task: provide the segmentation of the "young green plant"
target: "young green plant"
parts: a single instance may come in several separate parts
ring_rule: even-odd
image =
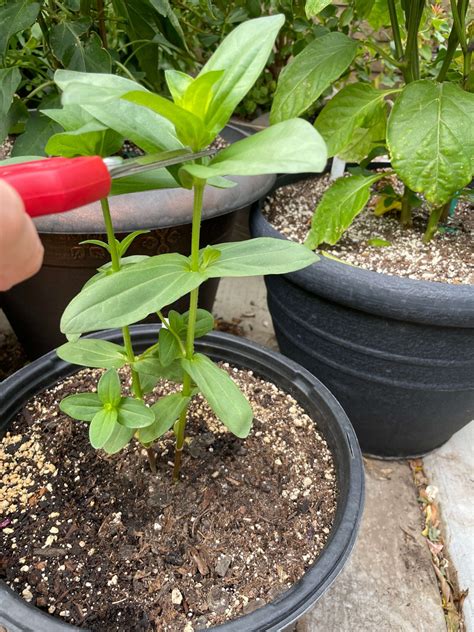
[[[408,226],[412,221],[412,210],[421,204],[420,194],[432,210],[422,240],[429,241],[436,232],[440,218],[445,217],[452,200],[472,180],[474,165],[474,111],[472,45],[468,45],[467,0],[450,3],[451,32],[438,53],[438,40],[428,50],[419,35],[435,10],[423,0],[389,0],[385,2],[362,2],[352,0],[348,4],[355,15],[368,21],[375,31],[359,43],[340,33],[328,33],[317,39],[294,58],[281,74],[271,112],[271,121],[278,122],[304,113],[353,61],[363,55],[380,56],[398,72],[398,85],[381,90],[376,80],[359,81],[346,85],[328,102],[316,118],[315,126],[327,143],[328,155],[361,165],[350,177],[336,180],[323,197],[314,215],[306,244],[314,249],[323,244],[335,244],[369,200],[371,185],[388,174],[373,174],[365,168],[376,155],[388,155],[395,175],[405,184],[402,196],[391,191],[385,210],[399,210],[401,224]],[[391,26],[392,40],[389,46],[381,46],[376,35],[381,26]],[[307,10],[312,14],[324,10],[332,1],[307,0]],[[459,48],[464,62],[460,64],[457,52]]]
[[[195,352],[195,339],[206,334],[213,328],[214,320],[211,314],[198,308],[200,284],[211,278],[288,273],[314,263],[318,259],[308,248],[285,240],[266,238],[201,247],[201,218],[206,185],[229,187],[236,184],[227,177],[282,172],[321,172],[326,162],[326,149],[319,133],[303,119],[287,120],[223,149],[216,156],[188,162],[173,172],[176,184],[193,190],[191,253],[187,256],[175,253],[154,256],[142,261],[120,261],[120,252],[113,255],[113,265],[101,270],[71,302],[63,314],[61,328],[71,341],[58,349],[59,356],[69,362],[108,370],[101,379],[97,394],[81,393],[67,397],[61,404],[62,410],[73,417],[90,422],[90,438],[93,445],[110,453],[118,451],[134,437],[152,452],[154,442],[172,428],[175,436],[174,481],[179,479],[190,402],[199,391],[223,424],[236,436],[245,438],[251,430],[253,415],[250,405],[228,374],[206,356]],[[109,112],[136,111],[172,124],[176,142],[198,152],[213,141],[262,71],[284,18],[278,15],[244,22],[226,38],[195,79],[175,70],[166,72],[173,102],[145,90],[125,90],[123,85],[112,95],[105,89],[90,93],[86,77],[76,81],[70,75],[63,85],[66,108],[78,104],[103,125],[108,120],[112,129],[122,128],[122,118],[114,124]],[[138,355],[132,351],[129,335],[125,334],[123,347],[108,341],[80,337],[89,332],[118,327],[123,331],[150,314],[158,314],[162,325],[155,343]],[[148,408],[145,398],[161,377],[181,384],[181,389],[162,398]],[[130,397],[122,395],[118,370],[125,367],[132,371],[132,391],[142,413],[128,416]],[[164,317],[164,308],[185,295],[189,295],[189,310],[182,315],[172,310]],[[109,247],[116,242],[109,224]]]

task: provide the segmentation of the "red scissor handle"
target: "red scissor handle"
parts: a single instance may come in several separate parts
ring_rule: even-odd
[[[59,157],[13,164],[0,167],[0,179],[4,180],[18,192],[24,203],[26,212],[32,217],[64,212],[98,200],[108,195],[111,187],[111,178],[105,162],[98,155],[89,157],[67,158]]]

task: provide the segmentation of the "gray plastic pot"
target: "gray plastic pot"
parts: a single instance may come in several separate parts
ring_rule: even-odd
[[[65,307],[95,273],[97,268],[108,261],[107,253],[97,245],[80,243],[89,239],[105,239],[103,220],[99,202],[63,214],[40,217],[35,222],[45,249],[44,263],[38,274],[8,291],[0,294],[0,304],[30,358],[38,357],[63,343],[66,339],[60,334],[59,322]],[[116,236],[121,239],[127,234],[138,229],[147,229],[151,232],[138,237],[127,254],[153,255],[170,252],[189,254],[191,240],[192,192],[180,188],[115,195],[110,201]],[[237,211],[247,209],[273,186],[275,179],[273,175],[234,177],[238,184],[232,189],[205,188],[201,246],[230,241]],[[218,285],[218,279],[211,279],[201,286],[200,306],[211,311]],[[229,125],[221,134],[229,143],[243,138],[248,134]],[[181,311],[187,308],[182,301],[170,307]]]
[[[347,413],[355,429],[363,452],[384,457],[405,457],[423,454],[445,443],[451,436],[474,418],[474,290],[472,286],[420,281],[371,272],[322,257],[320,261],[305,269],[288,275],[266,277],[269,307],[281,351],[313,373],[333,392]],[[256,203],[251,214],[251,233],[253,237],[267,236],[285,238],[266,221]]]
[[[333,527],[327,544],[315,562],[298,582],[269,604],[247,615],[213,628],[217,632],[274,632],[283,630],[303,615],[321,596],[333,582],[349,558],[356,538],[363,509],[364,489],[364,475],[361,454],[354,431],[342,408],[330,392],[309,372],[281,355],[244,339],[220,333],[213,333],[196,341],[196,350],[218,360],[223,360],[254,371],[257,375],[274,383],[294,397],[317,423],[334,456],[338,482],[338,503]],[[54,352],[50,352],[5,380],[0,386],[0,434],[4,433],[16,413],[37,393],[76,372],[78,368],[59,359]],[[55,619],[25,602],[4,583],[0,582],[0,630],[2,625],[10,632],[66,632],[80,629]],[[142,325],[131,328],[134,347],[140,352],[156,341],[158,326]],[[116,330],[91,335],[120,343],[120,333]]]

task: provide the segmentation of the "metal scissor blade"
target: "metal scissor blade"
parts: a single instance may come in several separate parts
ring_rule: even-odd
[[[217,149],[212,149],[194,153],[187,148],[175,150],[167,151],[154,154],[149,154],[135,158],[122,160],[121,158],[117,160],[113,157],[104,159],[112,179],[115,179],[148,171],[153,169],[162,168],[204,157],[212,156],[217,153]]]

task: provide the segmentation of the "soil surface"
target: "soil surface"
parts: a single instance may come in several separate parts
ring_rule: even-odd
[[[373,195],[368,205],[355,219],[353,223],[335,246],[323,246],[322,250],[348,263],[376,272],[427,281],[435,281],[454,284],[474,284],[474,251],[473,244],[474,210],[467,202],[458,202],[455,213],[428,244],[421,242],[428,218],[428,211],[423,206],[414,211],[412,228],[402,228],[395,213],[376,216],[374,210],[380,190],[389,183],[395,190],[400,189],[401,183],[392,177],[381,181],[373,187]],[[330,184],[329,174],[282,187],[267,199],[263,207],[263,212],[269,222],[280,232],[295,241],[304,242],[308,232],[315,207]],[[369,244],[373,238],[390,243],[384,246]]]
[[[0,557],[1,576],[26,600],[65,621],[96,631],[191,631],[206,628],[247,613],[269,602],[299,579],[325,546],[332,526],[337,502],[337,482],[332,455],[315,425],[291,396],[249,372],[223,365],[250,399],[255,415],[253,430],[246,440],[237,439],[223,427],[198,395],[192,405],[180,484],[171,484],[173,449],[171,432],[156,444],[158,474],[151,475],[142,449],[135,443],[112,457],[89,447],[86,423],[70,419],[59,410],[58,402],[69,393],[93,390],[101,370],[84,370],[33,399],[21,412],[0,444],[2,467],[0,537],[3,541]],[[177,387],[165,381],[154,390],[149,402]]]

